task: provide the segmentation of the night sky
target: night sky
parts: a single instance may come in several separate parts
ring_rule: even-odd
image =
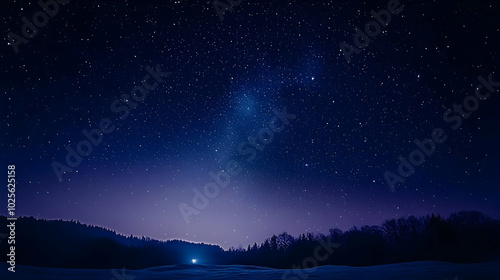
[[[463,210],[476,210],[500,219],[500,129],[500,96],[494,92],[479,102],[474,111],[458,120],[459,113],[451,112],[447,123],[442,115],[467,100],[474,106],[474,94],[479,84],[482,96],[490,92],[477,77],[500,82],[500,3],[496,1],[401,1],[401,9],[367,46],[355,47],[356,26],[362,30],[373,19],[369,12],[387,9],[389,1],[232,1],[235,5],[220,18],[212,1],[68,1],[25,43],[17,43],[18,53],[8,39],[9,31],[22,37],[23,16],[30,20],[41,8],[36,1],[5,1],[0,4],[1,29],[4,39],[0,49],[1,131],[1,166],[16,164],[17,215],[69,220],[107,227],[123,234],[219,244],[224,248],[263,242],[265,238],[285,231],[296,236],[305,232],[328,233],[328,229],[381,224],[385,219],[439,213],[444,216]],[[447,137],[408,178],[398,174],[399,155],[405,158],[417,147],[414,140],[432,139],[432,131],[440,127]],[[67,147],[74,150],[87,137],[81,132],[103,129],[109,133],[95,134],[91,152],[72,168],[66,163]],[[228,164],[240,173],[231,176],[225,188],[212,189],[208,200],[192,198],[208,184],[214,182],[210,172],[228,174]],[[388,171],[404,180],[391,189],[384,175]],[[356,49],[348,62],[341,47],[347,44]],[[53,168],[69,171],[58,176]],[[185,221],[181,209],[192,214]],[[145,78],[148,91],[140,90]],[[2,207],[0,214],[7,215],[6,207]],[[7,201],[5,187],[1,194]],[[89,147],[81,144],[82,153]]]

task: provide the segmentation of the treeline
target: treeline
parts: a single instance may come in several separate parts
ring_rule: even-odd
[[[130,269],[137,269],[161,265],[187,263],[191,261],[192,256],[197,255],[218,256],[224,254],[224,250],[220,246],[205,244],[191,243],[179,240],[160,241],[144,237],[125,236],[117,234],[115,231],[91,225],[82,224],[78,221],[47,220],[30,217],[20,217],[16,222],[16,264],[44,267],[75,268],[119,268],[126,267]],[[1,242],[0,247],[0,252],[7,252],[7,242]],[[6,254],[1,253],[0,261],[7,261]],[[3,225],[7,222],[5,216],[0,216],[0,220]]]
[[[450,215],[447,220],[439,215],[434,215],[417,218],[412,216],[389,220],[385,221],[381,226],[364,226],[360,228],[354,227],[344,232],[339,229],[330,229],[328,234],[303,234],[296,238],[286,233],[274,235],[259,246],[255,244],[245,249],[238,249],[230,248],[229,252],[232,256],[232,263],[248,264],[284,268],[290,268],[292,264],[300,267],[306,258],[315,258],[315,249],[320,246],[319,250],[321,258],[315,261],[320,265],[335,265],[364,266],[416,261],[438,261],[457,262],[461,263],[500,260],[500,222],[476,211],[465,211]],[[326,246],[333,251],[326,259],[322,260],[327,252]],[[323,245],[332,243],[339,244],[338,248]]]
[[[123,268],[135,269],[162,265],[190,263],[191,258],[198,258],[201,264],[243,264],[282,268],[301,267],[305,259],[321,265],[339,265],[362,266],[404,262],[429,260],[455,262],[476,262],[500,260],[500,221],[474,211],[451,214],[446,220],[439,215],[434,215],[417,218],[412,216],[385,221],[381,226],[364,226],[360,228],[354,227],[346,231],[331,229],[327,235],[309,233],[294,237],[286,233],[272,236],[260,244],[250,245],[246,248],[230,248],[227,252],[218,246],[205,244],[196,244],[178,240],[158,241],[143,237],[123,236],[104,228],[86,225],[71,221],[54,220],[50,221],[24,217],[18,219],[16,229],[16,256],[17,264],[51,267],[86,268]],[[7,252],[7,242],[1,242],[0,246],[1,252]],[[0,254],[0,261],[6,261],[6,254]],[[1,215],[0,220],[5,223],[7,219]]]

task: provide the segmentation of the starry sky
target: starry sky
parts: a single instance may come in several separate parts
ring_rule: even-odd
[[[440,213],[444,215],[463,210],[476,210],[500,219],[500,167],[498,93],[479,101],[479,107],[455,129],[442,118],[444,113],[476,91],[479,76],[500,80],[500,4],[496,1],[401,1],[402,8],[370,43],[347,61],[340,44],[355,45],[356,30],[374,19],[369,12],[387,9],[389,1],[238,1],[220,16],[211,1],[67,1],[27,43],[19,43],[17,54],[7,35],[11,32],[22,36],[23,16],[30,20],[41,8],[36,1],[7,0],[0,3],[1,29],[5,37],[0,47],[1,139],[1,166],[16,164],[16,215],[71,220],[107,227],[123,234],[218,244],[225,248],[263,242],[266,237],[286,231],[294,236],[306,232],[327,233],[329,228],[348,229],[353,226],[375,225],[392,218]],[[434,128],[442,128],[448,136],[413,174],[390,188],[384,174],[388,171],[398,175],[398,156],[406,157],[417,148],[413,141],[430,138]],[[81,131],[99,129],[102,120],[111,132],[102,134],[102,141],[60,180],[54,170],[54,161],[66,166],[67,145],[73,149],[87,137]],[[203,194],[204,186],[215,181],[209,173],[217,173],[238,162],[239,173],[230,177],[230,182],[209,199],[192,202],[198,189]],[[135,102],[130,91],[141,86],[147,74],[153,88]],[[292,117],[284,121],[276,115],[285,109]],[[192,209],[187,223],[180,209]],[[269,135],[271,124],[278,130]]]

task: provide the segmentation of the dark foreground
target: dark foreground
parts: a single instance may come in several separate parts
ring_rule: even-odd
[[[16,273],[7,271],[7,264],[0,264],[0,279],[8,280],[13,279],[31,279],[44,280],[48,279],[81,280],[137,280],[170,279],[188,280],[205,279],[233,280],[244,279],[291,279],[295,280],[304,279],[335,279],[342,280],[381,279],[388,280],[392,279],[419,280],[466,280],[470,279],[479,280],[493,279],[500,280],[500,262],[496,262],[476,264],[459,264],[425,261],[427,262],[417,262],[366,267],[324,266],[315,269],[301,270],[295,274],[291,271],[251,266],[199,265],[182,265],[164,266],[138,270],[117,269],[113,270],[105,269],[71,269],[41,268],[26,266],[16,266]]]

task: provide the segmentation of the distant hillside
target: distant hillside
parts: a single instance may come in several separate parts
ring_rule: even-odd
[[[381,226],[364,226],[360,228],[354,227],[347,231],[332,228],[327,235],[309,233],[294,237],[285,232],[266,239],[262,244],[224,251],[219,245],[197,244],[176,240],[162,242],[146,238],[126,237],[104,228],[82,224],[78,222],[57,220],[38,220],[31,217],[20,217],[16,223],[16,264],[46,267],[77,268],[124,268],[135,269],[165,265],[190,263],[192,258],[198,258],[201,264],[232,264],[253,265],[280,268],[289,268],[293,265],[300,268],[316,265],[333,265],[366,266],[417,261],[440,261],[466,263],[500,260],[500,221],[491,218],[479,212],[472,211],[452,214],[447,219],[434,215],[417,218],[412,216],[385,221]],[[0,245],[0,252],[7,252],[7,243],[3,241]],[[7,262],[6,254],[1,253],[0,262]],[[0,215],[0,223],[7,224],[6,217]]]
[[[207,256],[207,260],[219,260],[224,252],[222,248],[214,245],[198,244],[177,240],[163,242],[148,238],[128,237],[118,234],[114,231],[100,227],[82,224],[74,221],[52,220],[40,220],[30,217],[19,217],[16,223],[16,264],[49,267],[84,268],[106,268],[115,267],[142,268],[169,264],[188,263],[192,256]],[[0,247],[0,252],[7,252],[7,242],[1,242]],[[6,216],[0,216],[0,223],[6,225]],[[0,257],[1,262],[7,261],[6,254],[2,253]]]

